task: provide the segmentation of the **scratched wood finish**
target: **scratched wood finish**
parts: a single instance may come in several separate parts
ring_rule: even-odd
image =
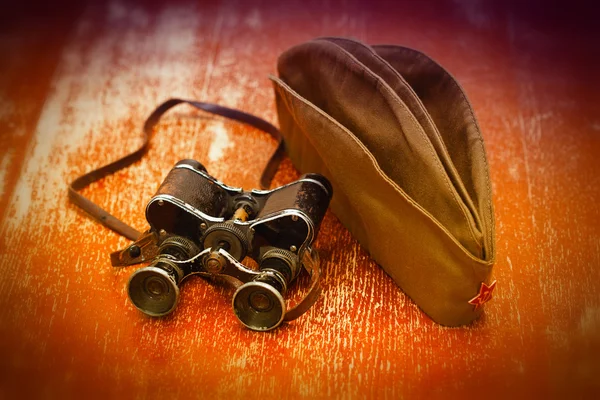
[[[40,26],[12,24],[0,36],[0,194],[0,398],[124,397],[128,398],[281,397],[391,398],[485,396],[599,395],[600,368],[600,181],[600,117],[598,113],[597,39],[583,23],[564,24],[563,14],[509,4],[492,6],[482,1],[465,1],[367,6],[356,0],[328,3],[295,0],[288,2],[227,2],[208,4],[185,2],[121,2],[77,4]],[[112,269],[107,254],[128,242],[94,222],[66,201],[66,183],[90,169],[121,156],[140,142],[139,130],[145,117],[159,102],[170,97],[198,99],[236,107],[277,122],[268,73],[274,73],[277,55],[294,44],[322,35],[352,36],[369,43],[397,43],[420,49],[436,59],[456,76],[471,98],[486,141],[496,204],[498,261],[494,271],[499,286],[482,319],[467,327],[450,329],[435,324],[386,276],[330,212],[325,218],[318,242],[324,268],[322,299],[302,318],[268,334],[244,330],[230,311],[231,290],[196,278],[185,282],[177,311],[164,319],[144,318],[127,300],[125,285],[134,268]],[[232,186],[256,187],[261,169],[276,144],[265,133],[183,108],[171,112],[158,126],[147,156],[140,162],[88,188],[83,193],[141,230],[146,226],[142,209],[169,169],[180,158],[199,158],[211,173]],[[273,184],[282,184],[299,176],[286,159]]]

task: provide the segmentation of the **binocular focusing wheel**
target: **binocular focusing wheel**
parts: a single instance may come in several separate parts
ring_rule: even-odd
[[[128,287],[128,294],[131,301],[138,310],[150,316],[157,317],[169,314],[175,307],[179,298],[179,289],[173,276],[163,269],[153,266],[150,266],[140,269],[133,273],[129,280]]]
[[[227,252],[238,261],[240,261],[246,256],[249,245],[248,244],[248,240],[244,232],[234,225],[235,224],[224,222],[226,223],[217,223],[208,228],[203,239],[203,244],[204,248],[211,248],[215,250],[220,247],[224,247]]]
[[[251,329],[259,331],[265,331],[273,329],[280,325],[284,318],[286,311],[286,307],[285,302],[280,292],[272,286],[263,282],[253,281],[245,284],[238,288],[233,298],[233,308],[236,316],[242,324]]]

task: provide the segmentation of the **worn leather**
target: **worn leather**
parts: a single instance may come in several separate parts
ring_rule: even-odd
[[[495,258],[494,239],[494,217],[491,186],[482,135],[466,95],[454,78],[438,64],[420,52],[400,46],[368,46],[356,41],[340,38],[321,38],[293,47],[281,55],[278,61],[278,77],[273,77],[280,128],[287,152],[300,172],[317,172],[326,176],[334,186],[333,212],[401,288],[434,320],[445,325],[456,326],[471,322],[480,315],[482,308],[468,303],[477,295],[482,282],[489,283]]]

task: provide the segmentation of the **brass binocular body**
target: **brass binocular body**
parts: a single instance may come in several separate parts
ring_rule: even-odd
[[[275,189],[246,191],[223,184],[207,173],[203,165],[194,160],[182,160],[171,170],[146,208],[146,218],[151,228],[128,247],[111,255],[112,266],[119,267],[146,262],[151,263],[133,273],[128,284],[128,295],[134,306],[149,316],[163,316],[173,311],[178,301],[180,284],[190,275],[221,276],[238,286],[232,302],[235,315],[248,328],[261,331],[273,329],[286,320],[295,319],[311,307],[318,296],[319,259],[316,251],[311,247],[332,196],[331,183],[320,174],[306,174],[296,181]],[[284,296],[303,268],[311,275],[312,283],[308,295],[293,308],[287,307]],[[258,270],[242,264],[246,257],[252,258],[258,265]]]

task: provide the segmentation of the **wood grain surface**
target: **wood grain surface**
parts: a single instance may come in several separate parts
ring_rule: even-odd
[[[459,1],[380,3],[302,0],[276,2],[229,0],[221,2],[154,1],[72,2],[39,8],[23,5],[3,15],[0,49],[0,398],[322,398],[539,397],[598,398],[600,393],[600,185],[599,32],[590,9],[577,10],[559,3]],[[240,326],[230,308],[232,290],[195,277],[184,284],[177,312],[163,319],[146,318],[127,301],[126,281],[135,268],[112,269],[108,253],[127,244],[127,240],[99,225],[67,201],[67,183],[85,172],[121,156],[139,144],[142,121],[157,104],[170,97],[197,99],[238,108],[277,123],[273,92],[266,75],[276,72],[277,55],[293,45],[323,35],[351,36],[372,44],[395,43],[425,51],[454,74],[469,95],[483,131],[493,180],[497,223],[497,289],[481,320],[464,328],[446,328],[431,322],[371,259],[330,212],[326,217],[316,246],[322,254],[324,294],[307,315],[270,333],[255,333]],[[212,174],[232,186],[257,187],[259,174],[276,144],[265,133],[183,107],[167,114],[155,131],[150,150],[142,161],[89,187],[83,193],[140,230],[146,229],[143,208],[173,164],[184,157],[201,160]],[[274,185],[284,184],[299,176],[287,159],[277,174]]]

